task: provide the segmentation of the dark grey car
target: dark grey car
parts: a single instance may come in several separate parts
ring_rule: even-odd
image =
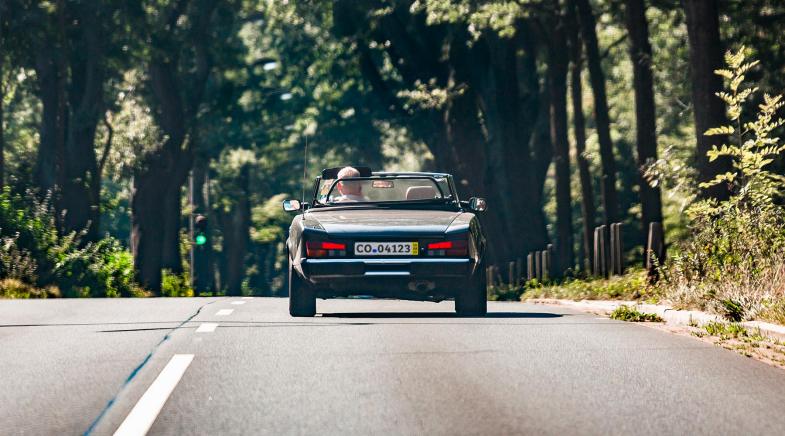
[[[436,301],[455,298],[456,313],[464,315],[485,315],[487,306],[484,258],[486,242],[476,212],[485,210],[485,200],[478,198],[460,202],[451,175],[441,173],[407,173],[371,172],[366,168],[359,168],[361,177],[337,179],[338,167],[323,171],[315,183],[313,197],[307,204],[292,199],[284,202],[284,210],[300,212],[292,221],[288,238],[290,314],[294,316],[315,316],[317,298],[345,297],[358,295],[415,300]]]

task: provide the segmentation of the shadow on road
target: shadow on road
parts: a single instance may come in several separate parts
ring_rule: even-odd
[[[446,312],[352,312],[350,313],[322,313],[321,317],[350,318],[490,318],[494,319],[535,318],[556,318],[570,315],[562,314],[539,312],[491,312],[484,316],[469,317],[465,316],[460,316],[454,313]]]

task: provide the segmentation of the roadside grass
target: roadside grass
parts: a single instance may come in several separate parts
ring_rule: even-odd
[[[634,307],[625,305],[621,305],[611,312],[610,317],[612,319],[630,322],[663,322],[663,319],[658,315],[650,313],[644,313],[639,311]]]
[[[42,289],[34,287],[19,280],[7,278],[0,280],[0,298],[13,299],[46,298],[54,298],[61,297],[60,290],[54,286],[50,286]]]
[[[615,276],[608,279],[597,278],[581,279],[571,278],[559,283],[540,283],[534,282],[527,285],[523,298],[544,298],[567,299],[578,301],[583,300],[627,300],[644,301],[648,303],[655,304],[660,301],[662,295],[659,289],[650,285],[645,269],[634,269],[622,276]]]
[[[775,338],[765,336],[758,330],[750,330],[738,323],[727,323],[713,321],[700,326],[689,326],[692,335],[702,340],[757,360],[785,369],[785,343]]]

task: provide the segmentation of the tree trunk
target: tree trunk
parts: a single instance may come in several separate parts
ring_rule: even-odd
[[[83,242],[95,241],[99,238],[100,198],[100,190],[101,182],[95,149],[95,139],[96,129],[104,103],[103,98],[104,71],[103,64],[103,48],[100,38],[97,18],[89,8],[79,11],[81,37],[71,59],[70,113],[64,161],[64,180],[61,189],[61,206],[63,213],[63,230],[67,233],[84,231]]]
[[[226,264],[225,265],[227,295],[237,296],[242,294],[242,283],[245,276],[246,259],[250,242],[250,227],[251,223],[249,193],[249,168],[246,164],[240,171],[238,183],[240,190],[237,201],[232,210],[223,216],[223,252]]]
[[[569,155],[569,142],[568,138],[566,84],[568,64],[568,50],[564,30],[564,23],[560,16],[552,22],[548,48],[547,67],[550,108],[550,138],[554,153],[554,161],[556,177],[556,212],[557,224],[556,259],[554,273],[555,277],[560,277],[566,271],[574,267],[574,259],[572,225],[572,216]],[[558,7],[558,2],[554,2],[554,6]]]
[[[574,1],[570,1],[567,6],[567,30],[569,38],[571,65],[570,69],[571,93],[576,158],[581,189],[581,211],[583,219],[582,232],[582,250],[584,254],[584,261],[581,266],[587,273],[593,271],[593,242],[594,230],[596,223],[594,197],[589,163],[585,155],[586,136],[585,129],[585,120],[583,110],[582,67],[582,50],[575,9]]]
[[[60,55],[53,48],[47,48],[38,52],[36,56],[36,73],[38,80],[38,93],[42,106],[40,137],[36,160],[35,173],[35,182],[43,195],[53,192],[56,186],[60,186],[62,178],[61,173],[60,158],[64,153],[64,121],[61,117],[62,113],[60,99],[62,94],[59,90],[59,86],[62,82],[59,78],[63,73],[59,71],[55,57]]]
[[[161,286],[162,257],[164,236],[162,223],[163,219],[162,205],[164,200],[160,187],[168,183],[165,173],[158,171],[148,171],[144,173],[135,174],[133,181],[133,187],[131,203],[132,216],[131,221],[131,246],[136,274],[136,280],[142,287],[160,296]]]
[[[583,40],[586,50],[587,63],[594,100],[594,110],[602,167],[602,181],[601,186],[604,223],[608,225],[618,220],[618,198],[616,188],[616,168],[613,144],[610,133],[610,124],[604,73],[602,67],[596,32],[596,21],[589,0],[575,0]]]
[[[704,136],[707,129],[727,124],[724,104],[715,94],[723,89],[722,79],[713,72],[722,67],[722,44],[720,39],[717,0],[683,0],[687,21],[690,55],[690,74],[692,85],[692,104],[694,112],[697,147],[695,156],[698,173],[698,182],[705,182],[713,179],[715,175],[729,171],[731,166],[730,160],[724,156],[710,163],[706,154],[714,145],[718,146],[726,142],[728,138],[721,136]],[[719,184],[701,191],[701,196],[721,200],[728,199],[730,192],[726,184]]]
[[[645,167],[657,160],[657,147],[655,101],[651,64],[652,60],[652,50],[649,42],[648,25],[645,13],[646,8],[643,0],[626,0],[626,25],[630,40],[630,55],[633,67],[636,117],[637,162],[639,177],[639,191],[642,213],[642,225],[641,234],[645,240],[650,222],[662,222],[662,210],[660,189],[649,184],[645,177]],[[645,246],[646,240],[640,242]]]

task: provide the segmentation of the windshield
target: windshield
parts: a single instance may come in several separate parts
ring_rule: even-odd
[[[427,201],[438,201],[452,198],[446,178],[414,177],[396,177],[348,178],[337,181],[333,179],[326,179],[321,181],[318,190],[317,201],[322,204],[377,203],[388,202]]]

